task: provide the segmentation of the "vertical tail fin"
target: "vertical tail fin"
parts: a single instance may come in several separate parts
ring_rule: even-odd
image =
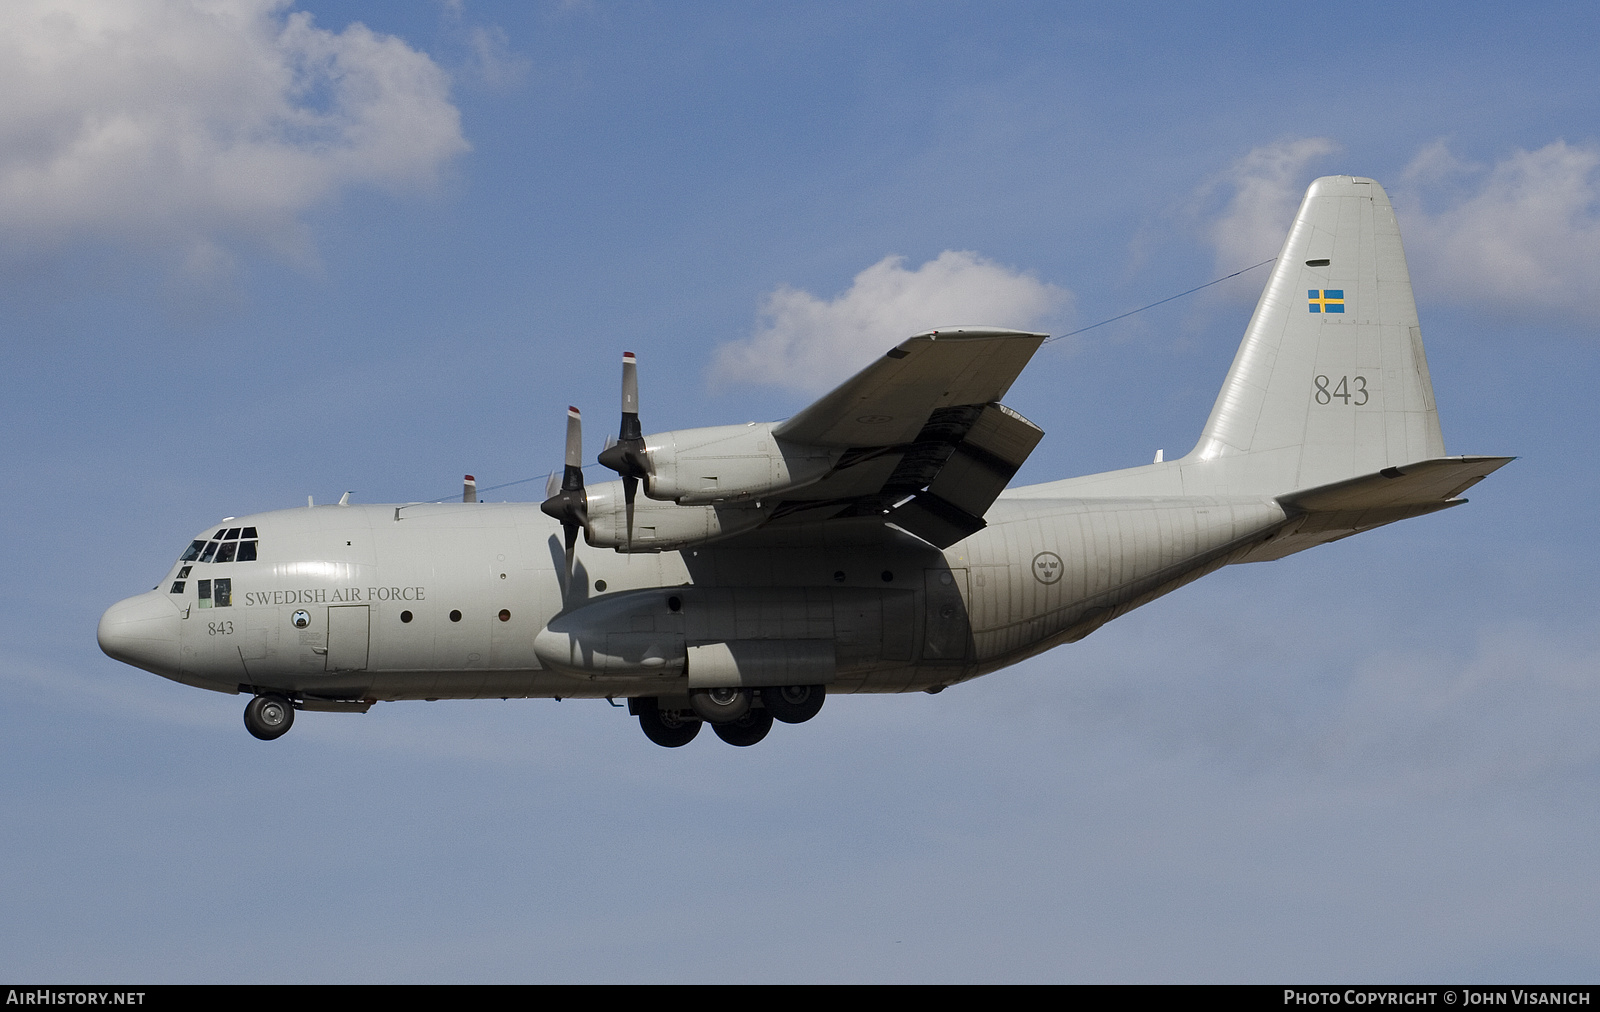
[[[1386,193],[1375,181],[1359,177],[1338,176],[1318,178],[1307,191],[1224,385],[1189,462],[1217,462],[1229,491],[1281,494],[1376,472],[1388,467],[1444,456],[1444,448],[1399,229]]]

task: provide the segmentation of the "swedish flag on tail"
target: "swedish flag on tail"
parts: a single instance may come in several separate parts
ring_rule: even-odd
[[[1309,289],[1308,293],[1309,311],[1313,313],[1328,313],[1341,314],[1345,313],[1344,291],[1340,289],[1327,290]]]

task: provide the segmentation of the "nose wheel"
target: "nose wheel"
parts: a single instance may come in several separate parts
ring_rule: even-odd
[[[287,698],[273,694],[264,694],[254,697],[247,705],[244,712],[244,723],[250,734],[261,740],[274,740],[287,732],[293,724],[294,708]]]

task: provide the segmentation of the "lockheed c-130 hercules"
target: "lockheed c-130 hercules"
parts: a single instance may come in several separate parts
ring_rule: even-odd
[[[1197,445],[1182,459],[1006,490],[1007,484],[1044,433],[1000,401],[1046,335],[977,326],[914,335],[789,420],[643,434],[633,356],[624,357],[621,431],[598,458],[621,479],[585,487],[578,410],[570,410],[565,472],[542,505],[463,503],[311,506],[227,519],[199,534],[156,590],[115,603],[99,622],[99,643],[109,656],[188,685],[251,696],[244,722],[262,740],[288,731],[296,709],[363,712],[380,700],[501,697],[624,698],[652,742],[686,745],[706,722],[728,743],[754,745],[778,722],[808,721],[830,693],[938,691],[1087,635],[1108,621],[1227,564],[1272,560],[1382,525],[1459,505],[1459,494],[1512,458],[1446,455],[1398,228],[1386,193],[1373,180],[1339,175],[1316,180],[1306,194]]]

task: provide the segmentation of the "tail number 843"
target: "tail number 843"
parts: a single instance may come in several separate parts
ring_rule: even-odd
[[[1318,405],[1328,405],[1335,399],[1341,400],[1345,405],[1356,406],[1365,405],[1369,399],[1366,377],[1362,376],[1342,376],[1337,378],[1337,385],[1332,385],[1332,379],[1325,375],[1317,375],[1315,379],[1315,400]]]

